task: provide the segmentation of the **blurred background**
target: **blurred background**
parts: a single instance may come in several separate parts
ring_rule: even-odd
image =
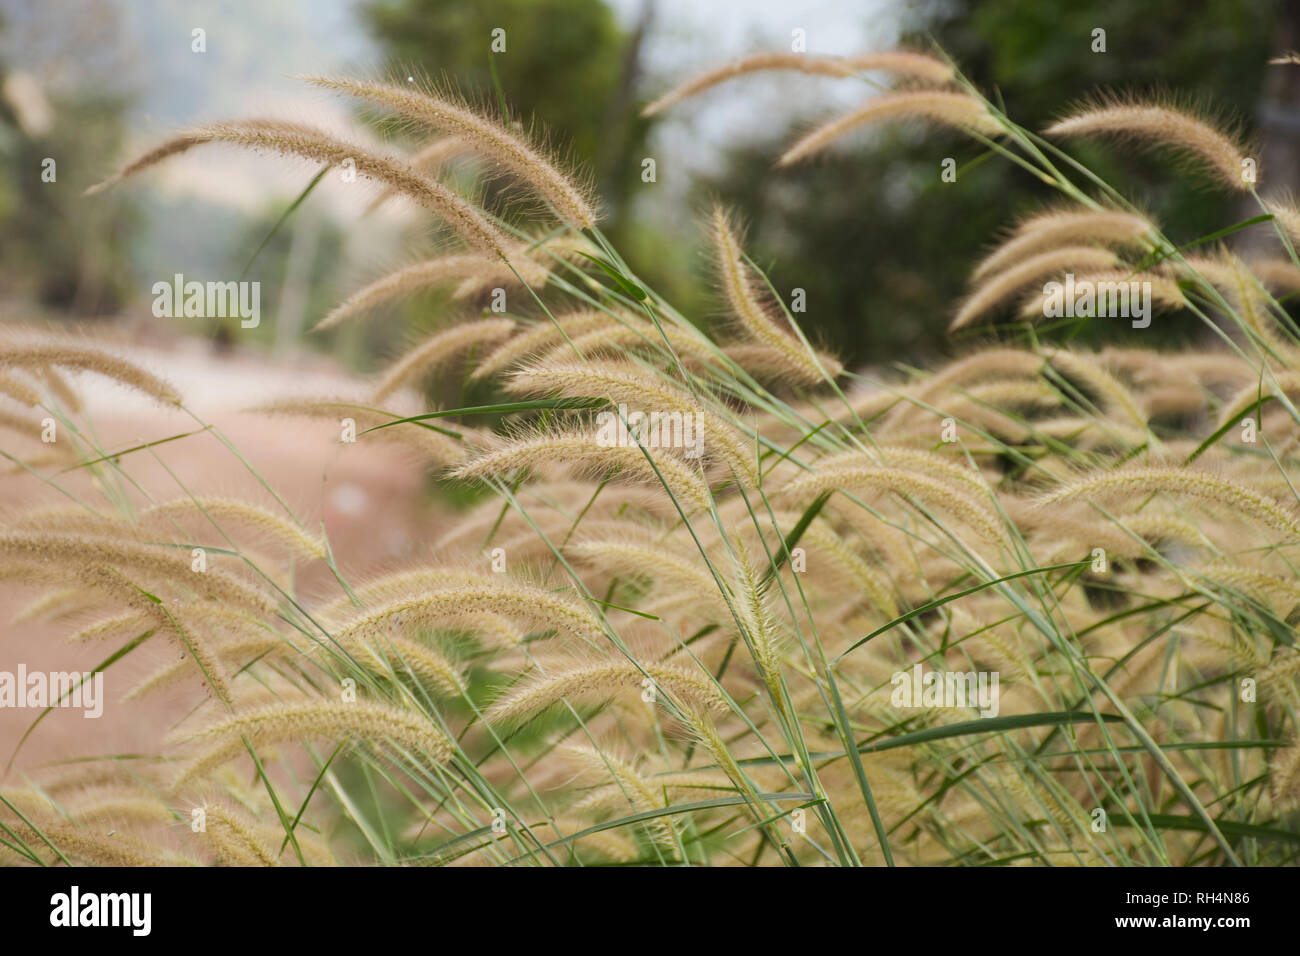
[[[1261,138],[1268,186],[1295,186],[1300,67],[1267,62],[1300,46],[1300,5],[1271,0],[1100,0],[1060,4],[1041,0],[790,2],[775,0],[283,0],[259,3],[213,0],[0,0],[0,321],[134,322],[154,335],[201,334],[216,352],[252,348],[284,354],[320,353],[359,371],[376,366],[419,329],[439,321],[449,304],[434,297],[414,299],[331,337],[304,331],[357,285],[435,247],[428,220],[390,204],[368,211],[371,198],[329,176],[275,229],[316,170],[223,149],[196,150],[104,195],[81,196],[131,155],[190,123],[241,116],[293,117],[345,128],[366,125],[351,105],[305,87],[293,74],[347,71],[451,79],[464,94],[499,111],[494,72],[511,119],[534,125],[595,183],[605,211],[604,229],[635,271],[686,314],[708,323],[720,314],[700,225],[715,197],[734,207],[747,225],[750,251],[781,291],[807,290],[807,331],[860,367],[919,361],[954,349],[943,333],[970,266],[1014,217],[1053,197],[1025,172],[954,134],[904,125],[854,135],[807,168],[775,171],[772,162],[798,129],[858,102],[866,91],[860,81],[774,74],[725,84],[648,122],[638,109],[679,79],[747,52],[790,49],[793,31],[804,30],[808,52],[840,54],[937,43],[1020,123],[1034,129],[1095,88],[1171,89],[1211,102]],[[1191,241],[1252,215],[1236,200],[1190,181],[1162,161],[1079,146],[1082,159],[1157,215],[1175,241]],[[178,272],[197,280],[244,278],[261,282],[262,326],[252,331],[211,320],[153,318],[151,287]],[[939,165],[949,156],[958,162],[958,182],[942,183]],[[1172,343],[1192,330],[1158,322],[1155,332]],[[491,31],[506,29],[506,51],[490,51]],[[1106,52],[1093,52],[1096,28],[1106,30]],[[646,157],[655,159],[655,182],[641,179]],[[51,158],[57,178],[42,179]]]

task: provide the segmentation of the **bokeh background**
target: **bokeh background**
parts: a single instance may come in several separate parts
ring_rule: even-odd
[[[259,499],[264,489],[230,454],[227,439],[311,527],[323,526],[347,576],[421,555],[467,498],[452,498],[411,462],[370,447],[341,446],[334,428],[243,411],[294,390],[315,396],[365,393],[361,375],[385,364],[423,330],[454,317],[457,306],[435,295],[414,298],[325,336],[307,331],[328,309],[365,281],[438,248],[430,220],[392,203],[368,212],[374,194],[329,175],[276,227],[319,170],[222,148],[198,149],[98,196],[82,196],[128,158],[190,124],[233,117],[290,117],[377,137],[370,119],[291,78],[302,73],[359,72],[451,82],[467,96],[538,130],[596,185],[606,214],[602,226],[636,273],[687,315],[704,324],[721,319],[702,226],[711,201],[722,199],[747,223],[748,250],[782,292],[806,290],[805,329],[860,369],[929,364],[968,345],[944,333],[970,267],[1014,217],[1052,198],[1033,177],[954,134],[908,126],[881,127],[848,137],[806,169],[773,170],[776,155],[797,131],[871,95],[862,81],[782,75],[726,84],[648,123],[639,107],[686,76],[748,52],[789,49],[793,31],[803,30],[809,53],[848,54],[910,44],[941,47],[1018,121],[1034,129],[1097,88],[1170,89],[1214,103],[1261,139],[1261,167],[1270,189],[1300,186],[1300,65],[1268,65],[1300,45],[1300,4],[1269,0],[915,0],[175,0],[0,0],[0,322],[88,331],[117,341],[117,351],[183,387],[187,408],[223,433],[168,441],[130,459],[142,488],[161,501],[189,491]],[[1188,243],[1255,213],[1158,159],[1080,145],[1080,157],[1157,214],[1172,239]],[[262,325],[152,316],[152,285],[178,273],[200,281],[254,280],[261,283]],[[78,379],[102,449],[130,449],[195,428],[93,375]],[[0,710],[0,760],[17,759],[13,773],[86,750],[85,723],[72,711],[57,712],[16,752],[33,716],[21,709]],[[29,599],[9,588],[0,593],[0,665],[21,659],[33,670],[71,666],[56,626],[9,623]],[[180,693],[149,712],[114,707],[94,739],[109,752],[145,752],[156,728],[190,710]],[[35,506],[55,496],[42,477],[0,467],[0,510]],[[1196,327],[1158,319],[1141,344],[1176,344]],[[528,203],[500,181],[488,193],[498,213],[526,216]],[[96,491],[85,471],[57,478],[87,497]],[[1,453],[35,440],[0,428]],[[957,183],[941,182],[941,163],[950,156],[960,167]],[[507,29],[507,51],[491,53],[491,30]],[[1106,30],[1106,53],[1092,52],[1092,33]],[[77,669],[95,666],[99,653],[85,647]],[[656,182],[642,182],[644,159],[655,159]],[[1121,327],[1089,322],[1089,336]]]
[[[906,43],[941,46],[1018,121],[1034,129],[1097,87],[1174,91],[1215,105],[1261,138],[1269,187],[1295,187],[1300,136],[1300,67],[1267,63],[1300,45],[1300,5],[1272,0],[1092,0],[1085,4],[1036,0],[850,0],[798,3],[774,0],[282,0],[271,3],[150,0],[0,0],[0,313],[6,321],[158,322],[149,313],[152,283],[178,272],[199,280],[245,277],[262,282],[263,324],[257,331],[185,319],[170,333],[202,335],[220,349],[315,350],[358,370],[372,367],[449,308],[437,298],[416,299],[331,338],[304,332],[350,289],[434,243],[427,221],[393,207],[366,214],[367,199],[327,177],[279,230],[272,229],[315,171],[225,150],[198,150],[104,196],[80,195],[128,156],[191,122],[250,115],[292,116],[344,127],[367,123],[348,104],[304,87],[293,74],[349,70],[443,79],[498,111],[494,71],[512,120],[533,125],[596,185],[606,213],[604,228],[637,272],[687,314],[707,323],[718,316],[700,224],[711,199],[720,198],[740,211],[754,259],[769,268],[777,289],[806,289],[808,332],[861,367],[921,361],[953,350],[943,332],[970,265],[1014,216],[1053,197],[1025,172],[953,134],[904,126],[863,132],[808,167],[776,172],[772,161],[797,130],[870,94],[860,81],[781,75],[728,83],[649,122],[638,117],[639,107],[685,75],[749,51],[790,48],[792,30],[804,30],[809,53],[848,54]],[[1251,214],[1161,161],[1080,146],[1082,158],[1156,212],[1175,241],[1191,241]],[[950,156],[960,167],[958,183],[942,183],[939,164]],[[1192,331],[1167,322],[1153,333],[1174,340]],[[507,51],[491,53],[490,33],[507,29]],[[57,183],[41,182],[43,159],[57,161]],[[656,183],[641,181],[645,157],[656,159]],[[1106,53],[1092,52],[1092,30],[1106,30]],[[204,30],[205,52],[193,50],[193,30]]]

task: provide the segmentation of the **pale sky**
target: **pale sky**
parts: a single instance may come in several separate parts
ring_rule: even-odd
[[[349,104],[304,88],[292,74],[368,67],[379,57],[356,17],[356,0],[47,0],[34,6],[27,0],[0,0],[10,31],[0,42],[0,53],[12,67],[27,67],[43,84],[65,82],[84,65],[61,54],[60,45],[75,42],[78,59],[89,45],[113,65],[95,67],[140,94],[132,117],[133,139],[143,148],[185,124],[251,114],[296,118],[339,129],[351,127]],[[656,0],[656,18],[644,57],[650,94],[692,72],[759,49],[789,49],[793,29],[804,29],[808,52],[838,54],[890,47],[895,41],[906,0]],[[779,129],[785,118],[812,119],[831,108],[850,106],[865,94],[860,84],[788,76],[752,78],[680,106],[663,122],[652,148],[682,172],[710,168],[718,147],[748,136],[752,128]],[[198,194],[211,201],[253,211],[301,182],[302,170],[223,150],[217,159],[200,151],[159,169],[155,185],[162,192]],[[358,190],[324,189],[325,202],[342,214],[356,211]],[[637,20],[645,0],[606,0],[627,27]],[[196,54],[190,48],[194,28],[206,30],[206,53]]]
[[[185,126],[212,120],[250,116],[291,118],[368,139],[352,118],[352,104],[309,88],[292,77],[297,73],[368,72],[382,60],[357,17],[357,0],[40,0],[0,0],[0,12],[9,27],[0,37],[0,56],[11,70],[25,70],[45,88],[105,84],[136,95],[130,122],[131,151],[146,149]],[[791,49],[792,30],[803,29],[808,53],[843,54],[893,47],[912,0],[656,0],[656,16],[644,53],[644,94],[653,96],[692,73],[748,52]],[[638,212],[647,216],[672,216],[674,203],[698,173],[715,171],[724,148],[761,130],[777,130],[853,106],[871,92],[861,81],[783,74],[748,77],[676,106],[657,126],[649,147],[660,168],[657,200]],[[316,169],[310,163],[294,164],[232,149],[201,149],[165,163],[147,175],[149,194],[164,201],[196,200],[252,215],[297,195]],[[387,204],[378,215],[360,216],[374,195],[365,183],[349,185],[331,173],[313,195],[310,211],[348,223],[348,259],[366,265],[394,254],[400,232],[392,227],[413,213],[399,204]],[[227,244],[216,231],[208,241],[194,231],[219,229],[216,223],[187,226],[166,220],[166,204],[153,217],[152,241],[176,256],[212,257]],[[606,0],[628,30],[637,22],[644,0]],[[206,52],[193,51],[193,30],[203,29]],[[107,175],[124,157],[105,157],[102,174]]]
[[[813,0],[801,3],[773,0],[656,0],[657,19],[646,52],[647,85],[652,96],[690,75],[742,55],[760,51],[791,49],[795,30],[802,30],[807,53],[841,55],[890,48],[897,43],[902,12],[908,5],[902,0]],[[870,92],[858,81],[776,74],[748,77],[742,82],[722,86],[674,108],[661,122],[651,146],[674,162],[680,162],[687,173],[717,170],[716,158],[723,146],[750,138],[754,129],[780,130],[791,121],[810,120],[831,111],[852,107]],[[636,20],[645,0],[606,0],[629,28]]]

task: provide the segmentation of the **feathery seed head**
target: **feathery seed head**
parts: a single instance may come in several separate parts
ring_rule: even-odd
[[[1177,154],[1195,159],[1222,185],[1231,190],[1248,191],[1254,188],[1257,176],[1254,164],[1257,153],[1240,141],[1233,130],[1217,128],[1212,121],[1180,105],[1121,98],[1109,98],[1085,105],[1043,130],[1046,135],[1067,137],[1096,135],[1107,136],[1149,147],[1168,149]]]
[[[561,218],[578,229],[589,229],[595,225],[597,216],[584,190],[563,174],[530,143],[476,112],[461,102],[407,86],[399,86],[373,81],[308,76],[303,78],[313,85],[361,98],[393,110],[409,118],[452,135],[482,156],[501,165],[532,186],[543,196]]]
[[[750,55],[704,72],[674,88],[645,107],[640,114],[644,117],[653,116],[684,100],[731,79],[753,73],[769,71],[789,71],[840,78],[875,70],[897,73],[905,79],[919,84],[944,85],[954,80],[953,68],[939,59],[913,51],[897,50],[845,57],[819,56],[803,53],[762,53]]]
[[[789,148],[778,160],[777,166],[790,166],[819,152],[841,136],[871,123],[900,118],[920,118],[990,137],[999,136],[1003,131],[1003,127],[980,99],[966,93],[941,91],[910,91],[881,94],[874,97],[861,107],[811,131]]]

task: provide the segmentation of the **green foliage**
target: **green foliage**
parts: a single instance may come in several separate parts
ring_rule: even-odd
[[[130,291],[129,240],[139,221],[123,200],[111,196],[88,202],[80,194],[102,174],[102,157],[118,155],[123,144],[125,100],[117,95],[90,92],[73,97],[53,97],[48,107],[53,122],[48,130],[26,131],[7,105],[0,108],[0,231],[5,237],[0,258],[8,293],[30,297],[46,308],[88,315],[110,314],[118,310]],[[46,159],[54,159],[54,182],[42,179]]]
[[[750,217],[750,253],[772,268],[776,289],[806,288],[809,297],[805,326],[854,361],[871,364],[883,357],[916,359],[952,349],[945,329],[970,267],[995,234],[1021,214],[1059,196],[1013,163],[984,162],[978,145],[943,131],[893,128],[848,141],[809,167],[777,171],[770,166],[794,130],[732,150],[721,174],[699,185],[697,202],[715,194]],[[929,24],[928,30],[978,88],[1000,94],[1009,113],[1030,130],[1043,129],[1064,107],[1104,85],[1142,92],[1174,87],[1196,100],[1209,95],[1231,115],[1249,121],[1260,97],[1281,5],[1271,0],[1237,3],[1164,0],[1136,5],[1117,0],[1083,5],[1045,5],[1034,0],[984,0],[953,5]],[[1103,144],[1079,143],[1070,148],[1106,182],[1125,182],[1127,196],[1160,211],[1160,221],[1173,241],[1185,244],[1240,218],[1234,198],[1205,189],[1187,190],[1187,176],[1172,175],[1169,161],[1117,151]],[[1169,343],[1193,335],[1192,323],[1155,323],[1152,337]],[[946,156],[957,160],[956,183],[941,181],[941,163]],[[1092,30],[1106,29],[1106,53],[1092,52]],[[1093,342],[1110,332],[1096,323],[1085,331]],[[867,208],[847,197],[874,196]]]
[[[552,142],[564,145],[576,161],[594,170],[611,160],[612,145],[606,122],[622,69],[624,41],[610,9],[599,0],[492,0],[470,3],[449,3],[442,0],[374,0],[364,9],[367,21],[385,49],[402,68],[426,73],[436,79],[454,77],[456,86],[475,102],[495,105],[498,101],[493,69],[514,119],[529,124],[534,116],[544,117]],[[492,52],[492,30],[505,29],[505,52]]]
[[[530,128],[540,117],[547,141],[557,152],[562,165],[591,182],[600,198],[601,230],[633,258],[645,279],[690,305],[698,303],[690,283],[683,281],[683,267],[691,264],[692,250],[634,220],[630,203],[642,187],[640,162],[651,123],[638,117],[634,93],[638,77],[640,32],[625,36],[609,7],[600,0],[369,0],[363,16],[396,71],[447,81],[468,98],[498,114],[503,100],[512,120]],[[510,203],[518,194],[505,182],[489,183],[488,206],[498,213],[528,221],[528,203]],[[492,30],[505,29],[506,52],[492,52]],[[407,316],[429,315],[426,308]]]

